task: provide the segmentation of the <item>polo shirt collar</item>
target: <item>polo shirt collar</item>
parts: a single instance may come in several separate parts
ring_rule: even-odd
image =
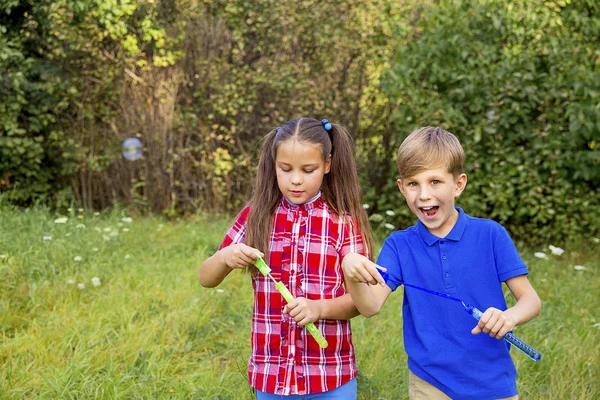
[[[418,219],[418,229],[419,235],[426,244],[430,246],[436,243],[442,239],[455,241],[459,241],[461,238],[466,226],[467,220],[463,210],[459,207],[455,207],[459,214],[457,221],[452,229],[445,238],[441,238],[429,232],[425,225]]]

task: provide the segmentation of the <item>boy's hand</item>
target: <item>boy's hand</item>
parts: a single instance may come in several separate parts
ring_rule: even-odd
[[[377,265],[364,256],[356,253],[349,253],[344,258],[342,262],[342,266],[345,277],[345,279],[353,281],[376,285],[375,284],[385,285],[385,282],[378,270],[386,271],[386,269]]]
[[[317,300],[309,300],[303,297],[298,297],[284,307],[283,313],[290,315],[298,325],[303,326],[311,322],[317,321],[320,317],[321,313],[320,302]]]
[[[243,243],[238,243],[224,248],[223,260],[228,267],[234,269],[243,269],[249,266],[249,265],[253,265],[255,260],[258,259],[257,252],[261,257],[265,255],[258,250],[247,245]]]
[[[514,320],[509,313],[505,312],[493,307],[489,307],[482,315],[476,327],[470,332],[473,334],[478,334],[482,332],[488,334],[492,337],[499,339],[503,338],[507,333],[513,330],[516,324]]]

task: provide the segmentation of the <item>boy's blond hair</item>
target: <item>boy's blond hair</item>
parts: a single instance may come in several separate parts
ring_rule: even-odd
[[[458,139],[451,133],[441,128],[428,126],[420,128],[414,131],[403,141],[398,150],[396,161],[401,180],[415,175],[425,170],[445,167],[447,171],[453,174],[456,179],[462,172],[465,159],[465,153]]]

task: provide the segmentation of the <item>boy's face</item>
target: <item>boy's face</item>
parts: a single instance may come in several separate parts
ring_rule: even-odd
[[[431,233],[439,237],[445,237],[452,229],[458,218],[458,212],[455,208],[455,198],[461,194],[467,184],[467,176],[463,173],[456,178],[443,167],[435,169],[427,169],[413,176],[398,180],[398,187],[405,198],[410,209],[428,229]]]

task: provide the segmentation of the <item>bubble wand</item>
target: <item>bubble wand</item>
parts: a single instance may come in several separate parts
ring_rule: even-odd
[[[291,293],[287,288],[283,282],[278,282],[274,279],[270,273],[271,269],[259,255],[254,264],[264,276],[268,276],[275,283],[275,287],[281,294],[284,298],[288,304],[294,300],[294,297]],[[310,322],[304,326],[309,332],[322,349],[328,347],[328,342],[322,334],[316,327],[313,322]]]
[[[481,317],[483,312],[477,308],[469,304],[467,304],[459,298],[414,285],[401,282],[405,286],[420,290],[430,294],[445,298],[449,300],[460,302],[468,313],[478,321]],[[541,354],[515,336],[512,332],[508,332],[503,338],[504,339],[513,346],[522,352],[534,361],[538,362],[541,358]],[[380,271],[381,275],[385,278],[388,274],[386,272]]]

